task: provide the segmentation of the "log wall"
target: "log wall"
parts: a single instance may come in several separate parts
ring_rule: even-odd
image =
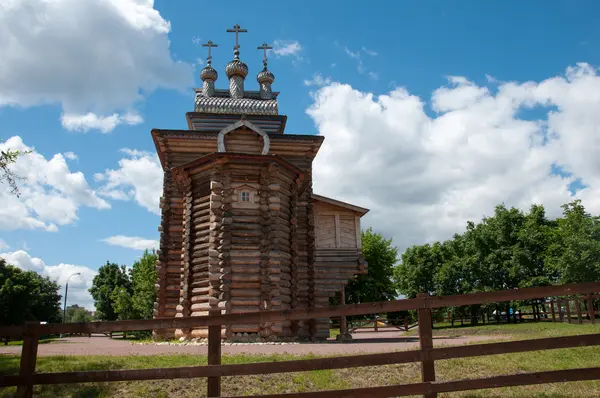
[[[324,254],[315,250],[315,206],[312,199],[312,161],[319,146],[310,142],[289,140],[279,137],[271,137],[270,154],[278,154],[304,172],[304,181],[299,185],[293,171],[269,160],[259,161],[236,160],[193,166],[185,170],[190,180],[189,189],[176,188],[170,170],[217,151],[216,137],[191,135],[187,137],[159,137],[157,145],[163,153],[163,164],[165,168],[164,189],[162,198],[161,241],[158,266],[157,299],[154,317],[171,317],[200,316],[218,313],[243,313],[267,310],[306,308],[328,305],[328,299],[350,279],[359,268],[356,239],[351,239],[351,219],[340,218],[342,247],[332,247],[337,251]],[[223,329],[223,337],[239,337],[241,333],[255,333],[265,338],[273,336],[291,336],[324,338],[329,336],[329,318],[305,320],[229,326]],[[259,154],[262,150],[263,138],[244,128],[227,134],[225,143],[226,151]],[[207,328],[196,328],[192,330],[165,331],[168,336],[207,337]],[[256,203],[240,203],[238,189],[251,190]],[[341,262],[332,258],[341,253],[345,255]],[[352,253],[355,262],[347,262]],[[348,251],[349,246],[354,246],[354,251]]]

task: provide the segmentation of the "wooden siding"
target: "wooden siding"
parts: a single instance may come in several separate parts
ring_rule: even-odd
[[[354,212],[332,205],[315,201],[315,208],[316,242],[317,248],[360,248],[360,217]]]
[[[264,143],[263,138],[253,131],[244,127],[231,132],[225,135],[225,147],[227,152],[233,152],[257,154],[261,154],[262,152]]]

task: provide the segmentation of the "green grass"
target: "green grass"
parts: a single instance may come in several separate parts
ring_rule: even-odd
[[[532,323],[504,324],[489,324],[474,326],[456,326],[453,328],[448,324],[434,324],[433,336],[443,336],[454,337],[480,335],[491,336],[513,337],[521,339],[524,338],[537,338],[563,336],[580,334],[595,333],[599,333],[600,329],[600,325],[567,323],[538,322]],[[416,328],[403,335],[418,335],[418,328]]]
[[[56,341],[58,339],[55,337],[51,337],[47,338],[42,338],[39,340],[39,344],[48,344]],[[22,346],[23,344],[23,340],[16,340],[14,341],[10,341],[8,342],[8,346]],[[4,341],[0,341],[0,346],[4,346]]]
[[[224,377],[222,381],[222,394],[226,396],[269,394],[352,388],[420,382],[420,365],[416,363],[407,364],[252,376]],[[438,380],[448,380],[483,377],[494,375],[600,366],[600,346],[576,348],[436,361],[436,375]],[[206,395],[206,379],[181,379],[114,383],[97,383],[36,387],[36,397],[116,397],[125,398],[142,396],[153,397],[201,397]],[[187,355],[163,355],[159,356],[131,356],[123,357],[101,356],[73,357],[39,357],[37,371],[44,372],[133,369],[203,365],[207,364],[207,356]],[[446,335],[450,332],[459,335],[495,335],[501,338],[519,339],[593,333],[600,333],[600,325],[528,323],[513,325],[494,325],[436,331]],[[521,397],[585,397],[600,396],[600,380],[589,382],[565,383],[497,389],[448,394],[440,394],[440,397]],[[264,355],[224,355],[222,360],[224,364],[290,360],[314,358],[316,356]],[[0,356],[0,374],[17,374],[20,359],[16,356]],[[0,389],[0,397],[11,397],[15,389]]]
[[[334,339],[340,334],[340,330],[339,328],[335,329],[331,328],[333,329],[330,329],[330,338],[334,338]]]

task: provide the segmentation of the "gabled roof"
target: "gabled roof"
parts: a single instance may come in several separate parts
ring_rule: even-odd
[[[163,170],[166,166],[165,155],[161,147],[160,142],[168,142],[170,138],[177,140],[183,139],[192,141],[199,140],[205,140],[214,141],[214,149],[217,150],[217,143],[218,131],[212,132],[200,132],[192,130],[180,130],[158,129],[152,129],[151,133]],[[299,142],[305,142],[315,146],[317,152],[324,140],[324,136],[312,135],[286,134],[269,134],[271,145],[276,144],[289,143],[293,145]],[[247,119],[262,129],[262,125],[247,117]]]
[[[312,193],[312,199],[320,202],[329,204],[335,206],[341,207],[358,213],[363,216],[370,210],[365,208],[364,208],[344,202],[330,198],[319,195]]]

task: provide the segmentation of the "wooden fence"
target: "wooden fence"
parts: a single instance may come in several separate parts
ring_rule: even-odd
[[[208,382],[208,397],[221,397],[221,377],[347,368],[416,362],[420,362],[422,382],[418,383],[367,388],[275,395],[262,395],[261,398],[272,397],[290,398],[311,397],[391,397],[421,394],[427,397],[436,397],[437,393],[513,386],[600,379],[600,367],[496,376],[484,378],[436,382],[435,361],[448,359],[562,348],[600,345],[600,333],[575,336],[549,338],[452,347],[433,348],[431,309],[497,302],[525,300],[561,296],[582,295],[600,292],[600,282],[447,296],[430,296],[424,293],[414,299],[291,310],[205,316],[72,324],[49,324],[29,323],[24,326],[0,328],[0,335],[24,336],[19,375],[0,375],[0,387],[18,386],[18,397],[32,397],[33,385],[189,378],[206,377]],[[221,365],[221,325],[273,322],[395,312],[405,310],[418,310],[420,350],[387,353],[262,363]],[[208,365],[174,368],[48,373],[35,373],[38,344],[41,335],[68,333],[99,333],[119,331],[209,327]]]
[[[373,319],[369,320],[353,322],[348,327],[350,333],[357,333],[366,329],[369,333],[371,328],[373,329],[373,332],[396,330],[407,331],[417,326],[417,323],[411,324],[408,318],[404,318],[400,320],[393,320],[385,318],[381,318],[376,315]],[[395,325],[396,321],[401,321],[402,325],[396,324]]]

